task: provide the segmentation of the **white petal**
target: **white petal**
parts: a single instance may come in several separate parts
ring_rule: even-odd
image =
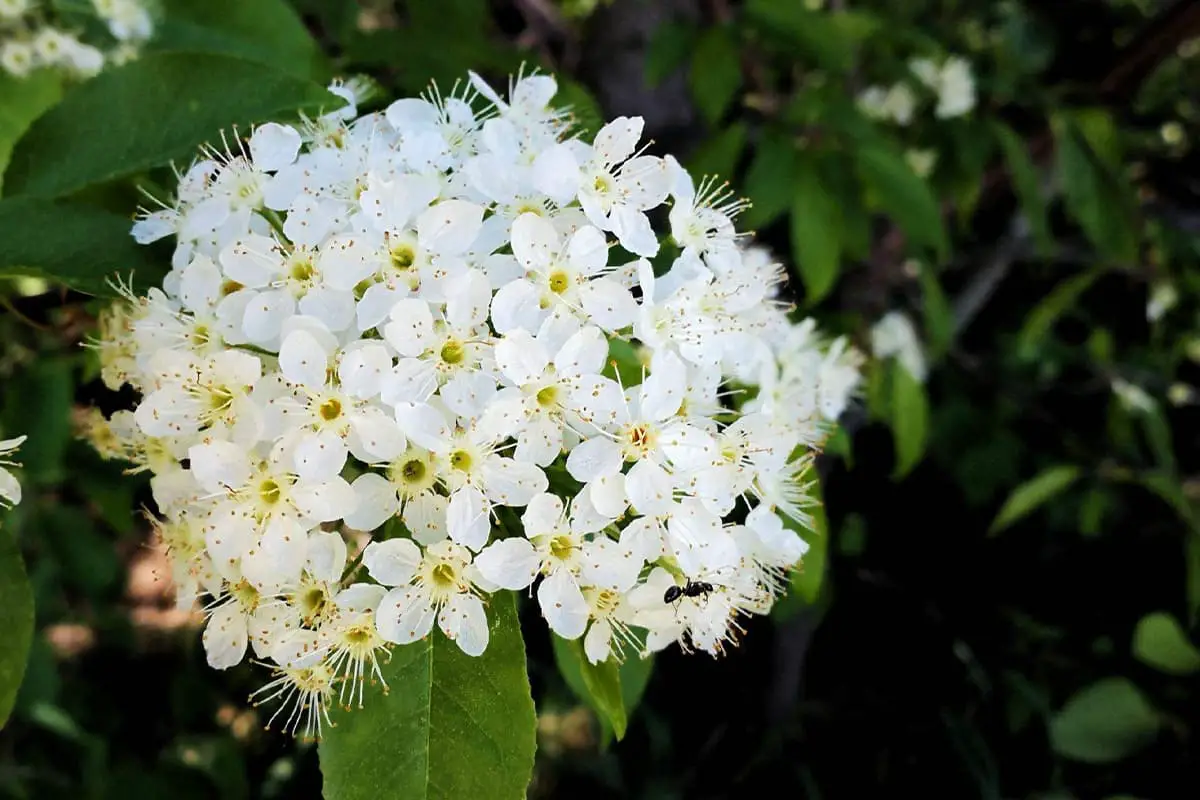
[[[465,654],[475,657],[480,655],[485,651],[489,641],[489,629],[485,610],[479,598],[472,594],[463,593],[451,598],[441,611],[439,618],[439,625],[447,637],[456,643]]]
[[[626,476],[618,472],[602,476],[586,485],[584,490],[593,506],[598,513],[610,519],[615,519],[624,513],[629,503],[626,486]]]
[[[352,615],[376,611],[388,591],[386,587],[370,583],[360,582],[351,585],[334,596],[333,601],[341,612]]]
[[[542,271],[549,265],[561,246],[558,235],[551,223],[535,213],[527,212],[517,217],[512,224],[511,237],[512,250],[518,261],[528,270]]]
[[[629,547],[604,537],[600,537],[584,545],[581,564],[581,578],[589,585],[608,588],[623,592],[629,590],[636,582],[644,562],[639,556],[634,554]]]
[[[641,413],[645,419],[659,421],[669,418],[677,412],[683,400],[687,385],[687,368],[683,361],[672,352],[664,352],[657,355],[652,362],[652,371],[641,386],[640,401]]]
[[[448,501],[444,496],[427,492],[406,503],[403,510],[402,518],[415,540],[419,543],[426,546],[446,539],[446,516]]]
[[[394,419],[386,416],[382,410],[369,408],[364,411],[356,414],[350,418],[351,433],[350,442],[353,451],[360,461],[371,463],[379,461],[389,461],[400,455],[407,448],[407,441]]]
[[[317,262],[317,269],[323,281],[329,288],[344,292],[352,292],[359,283],[376,272],[379,266],[379,256],[378,249],[367,237],[359,235],[339,235],[322,242]]]
[[[268,524],[259,542],[242,560],[243,575],[262,592],[271,593],[283,586],[297,582],[307,558],[307,531],[294,520],[277,515]]]
[[[348,451],[345,441],[333,431],[321,431],[323,432],[304,434],[296,446],[294,456],[295,473],[304,481],[323,482],[333,479],[340,473],[346,462]]]
[[[20,503],[22,496],[22,489],[20,483],[9,471],[0,466],[0,499],[14,506]]]
[[[575,639],[583,634],[589,618],[589,608],[574,578],[567,569],[559,569],[542,581],[537,590],[537,594],[542,613],[551,629],[560,636],[567,640]]]
[[[391,320],[382,331],[384,337],[402,356],[415,357],[419,356],[432,345],[433,329],[433,317],[428,305],[425,301],[413,298],[405,298],[396,302],[390,313]]]
[[[339,477],[324,483],[315,484],[309,483],[298,486],[291,496],[293,502],[303,515],[316,522],[326,522],[336,520],[353,512],[357,499],[353,490],[347,482]]]
[[[527,330],[517,329],[503,336],[496,344],[494,352],[497,366],[510,381],[519,386],[531,383],[541,378],[550,360],[544,348]]]
[[[556,495],[549,493],[540,493],[530,499],[521,518],[526,537],[533,537],[553,533],[558,527],[562,518],[564,509],[563,501]]]
[[[225,488],[237,489],[246,485],[250,478],[251,471],[248,455],[242,447],[228,442],[214,441],[204,444],[193,445],[188,451],[191,472],[199,483],[210,492],[217,492]]]
[[[596,327],[589,326],[580,329],[565,342],[554,357],[554,365],[559,375],[566,377],[595,374],[601,371],[609,354],[609,344],[602,332]]]
[[[307,570],[316,579],[328,582],[335,582],[340,580],[347,558],[347,547],[340,533],[323,531],[318,529],[309,533]]]
[[[238,604],[229,602],[218,607],[209,619],[203,634],[202,639],[209,665],[216,669],[227,669],[240,663],[245,654],[248,643],[247,621]]]
[[[580,443],[569,454],[566,464],[569,474],[578,481],[587,483],[602,477],[619,473],[623,462],[623,455],[620,445],[606,437],[598,436]]]
[[[535,188],[549,197],[560,206],[570,202],[575,196],[579,188],[580,176],[579,165],[569,147],[558,143],[541,151],[534,160],[532,171],[532,178]]]
[[[617,164],[627,159],[634,151],[643,131],[644,121],[642,117],[618,117],[601,128],[594,137],[593,147],[598,155],[608,164]]]
[[[270,291],[260,293],[247,304],[242,322],[242,331],[251,342],[270,347],[278,338],[286,320],[295,313],[295,302],[291,295],[282,291]]]
[[[427,636],[432,628],[435,617],[435,609],[428,591],[415,587],[400,587],[390,591],[385,595],[376,612],[376,627],[381,637],[388,641],[400,644],[410,643]]]
[[[468,251],[480,229],[484,210],[481,206],[462,200],[444,200],[431,207],[418,216],[417,222],[418,240],[422,247],[436,253],[448,255],[457,255]]]
[[[642,459],[632,467],[625,477],[625,486],[631,505],[639,515],[656,516],[667,513],[673,507],[673,498],[674,482],[671,476],[661,467],[646,459]]]
[[[613,232],[617,237],[622,247],[634,254],[648,258],[656,255],[659,249],[659,242],[647,217],[643,212],[623,203],[613,208],[609,220]]]
[[[446,320],[453,328],[461,330],[478,326],[486,321],[492,296],[491,288],[484,273],[476,269],[470,269],[450,282],[446,306]]]
[[[344,353],[338,366],[338,375],[343,389],[353,397],[361,399],[368,399],[379,393],[384,376],[390,373],[392,366],[392,358],[383,344],[369,343]]]
[[[321,320],[331,331],[339,332],[349,329],[355,320],[356,303],[352,292],[322,287],[315,287],[308,290],[298,304],[299,313]]]
[[[364,473],[356,478],[351,485],[356,497],[356,505],[353,512],[344,516],[343,522],[349,528],[360,531],[373,531],[395,515],[398,510],[398,504],[396,487],[384,477],[375,473]]]
[[[489,506],[483,494],[473,486],[464,486],[451,495],[446,512],[447,532],[451,539],[476,551],[480,550],[487,543],[490,532]]]
[[[532,331],[537,330],[544,313],[541,307],[542,292],[532,283],[526,280],[516,280],[501,287],[492,299],[491,314],[493,324],[498,334],[505,334],[518,329]]]
[[[263,171],[275,171],[294,162],[301,146],[301,136],[293,127],[272,123],[267,123],[257,127],[250,138],[249,145],[251,157],[255,167]]]
[[[479,418],[496,392],[495,380],[487,374],[480,372],[461,372],[441,387],[439,395],[446,407],[459,416],[467,420]]]
[[[593,322],[606,330],[617,330],[632,325],[637,316],[638,310],[637,304],[628,290],[610,278],[600,278],[589,282],[580,288],[579,293],[581,304]]]
[[[443,415],[428,404],[398,403],[395,409],[396,421],[410,442],[429,450],[439,450],[450,437],[451,432]]]
[[[513,452],[514,459],[534,464],[546,468],[561,454],[563,445],[562,430],[558,422],[547,419],[542,419],[527,425],[517,437],[517,446]]]
[[[498,504],[508,506],[525,506],[533,496],[546,490],[548,486],[548,480],[542,469],[535,464],[517,461],[511,458],[496,456],[488,457],[483,467],[483,473],[488,497]]]
[[[612,628],[606,620],[601,619],[595,621],[589,628],[584,640],[584,649],[590,663],[598,664],[607,660],[610,654],[610,646],[612,634]]]
[[[388,374],[384,376],[380,384],[381,398],[387,405],[398,406],[404,404],[423,404],[437,391],[438,385],[437,369],[433,360],[414,358],[401,358]]]
[[[411,540],[403,538],[394,538],[380,542],[373,542],[367,545],[363,555],[363,562],[372,578],[385,585],[392,586],[404,586],[412,581],[421,565],[422,557],[421,549]]]
[[[475,558],[473,562],[485,579],[501,588],[513,590],[524,589],[532,583],[540,567],[540,557],[528,540],[523,538],[509,538],[494,542],[482,550]]]

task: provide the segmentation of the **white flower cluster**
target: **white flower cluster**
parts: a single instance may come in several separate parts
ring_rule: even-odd
[[[97,75],[106,64],[119,64],[135,58],[141,45],[153,34],[153,21],[146,5],[142,0],[92,0],[88,13],[106,28],[112,41],[87,43],[77,34],[56,23],[54,4],[40,0],[0,0],[0,70],[16,77],[25,77],[35,70],[45,68],[57,69],[77,78],[85,78]]]
[[[974,79],[970,64],[965,58],[955,56],[947,59],[941,64],[926,58],[912,59],[908,67],[920,84],[933,93],[936,99],[935,116],[941,120],[966,115],[974,108],[976,100]],[[871,86],[861,92],[856,100],[863,113],[874,119],[894,122],[901,126],[910,125],[920,100],[909,83],[901,81],[889,87]]]
[[[641,119],[617,118],[588,141],[571,135],[569,115],[549,105],[557,83],[543,74],[520,78],[505,100],[473,74],[460,92],[394,101],[384,112],[356,116],[354,87],[332,87],[350,101],[346,108],[297,127],[263,124],[236,153],[211,154],[181,176],[176,202],[136,222],[139,242],[175,236],[174,266],[161,289],[118,306],[105,320],[98,348],[109,386],[132,385],[142,396],[138,407],[92,427],[101,450],[148,468],[182,603],[209,595],[204,643],[211,666],[227,669],[252,651],[277,667],[263,695],[282,699],[287,728],[314,731],[333,699],[362,702],[363,682],[378,678],[381,651],[429,636],[435,624],[468,655],[488,646],[487,598],[499,589],[533,593],[550,628],[565,639],[581,638],[593,663],[671,644],[717,653],[737,634],[739,616],[767,612],[808,546],[775,512],[806,526],[811,457],[858,386],[860,356],[843,341],[823,342],[811,320],[793,325],[776,294],[784,273],[762,250],[742,247],[731,218],[743,207],[710,181],[697,186],[675,160],[643,153]],[[348,557],[343,530],[376,532],[359,562]],[[669,226],[670,238],[656,234],[651,221]]]

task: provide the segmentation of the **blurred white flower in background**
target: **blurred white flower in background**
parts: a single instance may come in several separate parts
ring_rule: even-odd
[[[927,366],[922,346],[916,330],[908,316],[899,311],[891,311],[879,320],[871,329],[871,345],[873,354],[880,359],[895,358],[905,370],[920,382],[924,382],[927,374]]]

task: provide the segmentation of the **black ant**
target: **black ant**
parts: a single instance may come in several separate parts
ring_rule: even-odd
[[[673,585],[667,588],[664,594],[664,603],[670,604],[684,597],[697,598],[695,597],[706,596],[714,590],[713,584],[707,582],[695,581],[688,579],[684,586]]]

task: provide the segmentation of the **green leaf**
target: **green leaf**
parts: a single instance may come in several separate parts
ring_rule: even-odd
[[[34,617],[33,596],[18,547],[7,528],[0,527],[0,629],[4,632],[0,639],[0,727],[7,722],[23,677],[32,640]]]
[[[37,120],[15,148],[6,178],[9,194],[60,196],[161,165],[178,158],[191,159],[201,144],[215,142],[223,130],[272,119],[295,119],[301,111],[312,113],[341,106],[343,102],[318,85],[260,64],[227,56],[192,54],[155,54],[103,73],[70,93],[60,104]]]
[[[1167,612],[1156,612],[1147,615],[1141,619],[1135,628],[1132,647],[1134,656],[1140,661],[1161,671],[1175,675],[1190,675],[1200,671],[1200,652],[1189,640],[1177,620]]]
[[[921,459],[925,450],[929,433],[929,423],[930,411],[924,385],[897,362],[891,368],[891,423],[895,445],[896,462],[893,477],[899,479],[908,474]]]
[[[285,0],[228,0],[163,0],[164,12],[154,37],[147,47],[148,51],[192,51],[233,56],[270,65],[300,76],[322,78],[324,57],[295,10]]]
[[[526,657],[512,594],[496,593],[489,602],[490,643],[481,657],[467,656],[437,629],[423,640],[394,648],[383,672],[389,686],[388,694],[373,693],[363,708],[335,714],[336,727],[326,732],[319,746],[325,798],[329,800],[374,800],[382,796],[419,800],[431,799],[516,800],[524,798],[532,772],[535,747],[536,718],[526,671]]]
[[[627,725],[627,714],[624,704],[619,665],[613,658],[599,664],[592,664],[586,656],[581,639],[566,640],[552,633],[553,646],[556,663],[574,692],[607,722],[619,742],[624,736]]]
[[[1132,683],[1125,678],[1111,677],[1099,681],[1073,695],[1050,722],[1049,731],[1052,748],[1057,754],[1074,760],[1092,763],[1107,763],[1119,760],[1146,746],[1154,739],[1161,724],[1160,716]]]
[[[646,80],[651,87],[658,86],[669,76],[686,63],[696,37],[696,31],[692,26],[676,23],[663,23],[657,28],[652,37],[646,54],[645,65]]]
[[[0,276],[35,276],[56,280],[85,293],[103,295],[113,294],[105,279],[118,275],[126,279],[133,273],[136,285],[146,286],[156,282],[166,273],[169,262],[156,248],[138,245],[130,234],[131,222],[129,218],[91,207],[33,198],[0,199]]]
[[[13,146],[37,118],[61,99],[62,92],[62,79],[55,70],[41,69],[24,78],[16,78],[0,71],[0,188],[3,184],[2,177],[8,165]]]
[[[798,533],[809,545],[809,549],[805,555],[799,568],[791,573],[790,592],[809,606],[815,604],[819,599],[824,582],[829,538],[827,518],[823,502],[822,486],[814,471],[809,473],[810,482],[809,493],[815,502],[810,511],[813,525],[811,530],[784,514],[779,514],[785,527]]]
[[[1058,465],[1046,469],[1014,489],[998,513],[989,530],[989,535],[993,535],[1029,514],[1071,486],[1082,475],[1079,467],[1072,465]]]
[[[740,122],[732,125],[710,139],[693,153],[689,161],[690,170],[695,177],[710,175],[728,178],[734,174],[746,142],[746,125]]]
[[[750,0],[746,6],[746,12],[763,33],[784,40],[823,68],[839,73],[848,71],[854,66],[857,45],[873,33],[879,21],[870,15],[855,12],[810,10],[797,0]]]
[[[1100,274],[1096,269],[1072,277],[1063,281],[1041,300],[1027,316],[1017,337],[1016,352],[1021,359],[1029,360],[1036,356],[1040,344],[1062,314],[1096,281]]]
[[[793,175],[791,220],[791,243],[793,255],[805,288],[806,300],[809,305],[815,304],[829,293],[835,284],[840,270],[841,254],[838,230],[839,214],[830,194],[823,185],[812,161],[805,159],[796,163]]]
[[[1037,251],[1040,256],[1047,257],[1054,251],[1054,240],[1050,229],[1045,200],[1042,193],[1040,176],[1021,139],[1010,127],[997,120],[993,122],[994,132],[1004,153],[1006,164],[1026,219],[1032,232]]]
[[[784,132],[768,130],[754,148],[754,155],[745,175],[744,186],[752,205],[739,217],[739,223],[749,229],[761,228],[773,222],[788,210],[792,203],[797,155],[796,146],[791,136]]]
[[[936,360],[947,351],[954,335],[954,318],[952,310],[933,268],[929,263],[921,262],[919,269],[919,275],[923,298],[922,306],[930,360]]]
[[[946,232],[936,199],[926,182],[916,175],[903,157],[883,148],[867,147],[859,152],[858,169],[863,182],[873,194],[880,208],[895,220],[914,244],[927,246],[941,258],[946,258],[949,248]]]
[[[574,130],[583,135],[592,136],[604,125],[604,115],[597,101],[583,85],[566,77],[560,76],[557,81],[558,89],[552,101],[554,107],[570,110],[574,124]]]
[[[1071,116],[1059,113],[1051,119],[1057,153],[1057,167],[1067,206],[1079,223],[1084,232],[1103,257],[1122,262],[1132,262],[1137,258],[1138,244],[1134,203],[1131,190],[1114,170],[1103,163]]]
[[[696,106],[704,118],[711,124],[716,123],[725,113],[736,96],[742,80],[740,54],[729,27],[712,27],[702,34],[691,53],[689,84]]]
[[[34,362],[21,374],[20,379],[6,381],[3,394],[5,430],[21,430],[31,437],[21,454],[25,483],[40,485],[57,484],[66,479],[65,452],[72,439],[70,415],[75,389],[70,359],[43,353],[41,358]]]

